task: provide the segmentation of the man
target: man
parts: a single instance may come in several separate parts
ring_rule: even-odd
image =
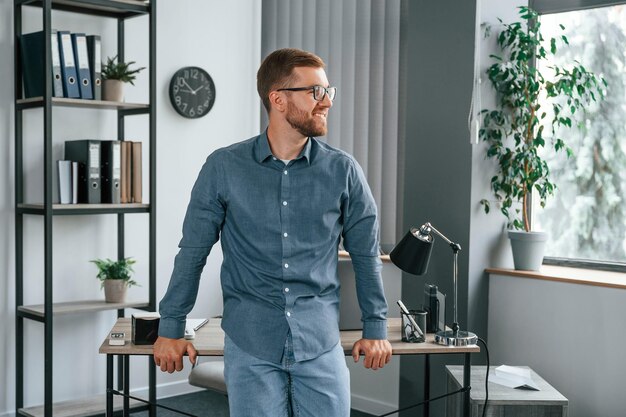
[[[391,347],[386,338],[386,304],[382,287],[376,207],[361,169],[351,156],[314,138],[327,134],[327,116],[337,89],[329,86],[322,59],[313,54],[296,49],[280,49],[265,58],[257,74],[257,88],[269,116],[269,127],[261,135],[216,151],[208,157],[193,188],[183,227],[183,235],[168,290],[160,304],[161,319],[158,339],[154,346],[154,360],[163,372],[183,369],[182,357],[186,352],[194,364],[197,352],[191,343],[182,339],[186,316],[195,304],[200,274],[211,248],[220,238],[224,257],[221,273],[224,307],[222,326],[225,332],[225,373],[231,417],[261,416],[346,417],[350,414],[349,376],[339,339],[338,320],[339,284],[337,274],[337,251],[341,236],[353,262],[363,322],[363,338],[355,343],[352,352],[355,362],[364,354],[364,366],[375,370],[384,367],[391,357]]]

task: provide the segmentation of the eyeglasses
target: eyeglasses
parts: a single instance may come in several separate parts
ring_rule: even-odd
[[[320,85],[317,85],[309,87],[285,88],[282,88],[275,91],[304,91],[313,90],[313,96],[314,100],[319,101],[323,101],[326,94],[327,94],[330,100],[333,101],[336,95],[337,91],[337,87],[324,87]]]

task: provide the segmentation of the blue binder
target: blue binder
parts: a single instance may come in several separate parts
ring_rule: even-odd
[[[75,63],[71,36],[69,31],[58,31],[60,61],[61,65],[61,71],[63,79],[63,88],[64,96],[70,98],[80,98],[80,93],[77,79],[77,72]]]
[[[80,96],[83,99],[93,99],[91,76],[89,62],[86,37],[84,33],[73,33],[71,36],[74,53],[75,63],[77,71]]]
[[[22,74],[24,86],[24,98],[44,97],[44,51],[45,47],[43,30],[35,33],[24,34],[20,36],[20,51],[22,66]],[[52,31],[51,36],[52,88],[52,97],[63,97],[63,92],[61,71],[59,57],[58,39],[56,31]]]

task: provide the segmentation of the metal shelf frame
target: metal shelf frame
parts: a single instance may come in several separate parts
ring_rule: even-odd
[[[44,341],[44,404],[40,409],[43,417],[53,417],[53,315],[64,303],[53,304],[53,257],[52,244],[54,215],[90,215],[113,214],[117,215],[117,259],[124,259],[125,214],[144,213],[149,215],[149,276],[148,301],[132,307],[152,311],[156,309],[156,77],[156,0],[145,2],[134,0],[14,0],[14,87],[15,109],[14,115],[15,135],[15,237],[16,283],[15,287],[16,345],[16,416],[31,415],[24,412],[24,319],[43,323]],[[44,68],[51,68],[51,16],[53,10],[58,10],[117,19],[117,45],[119,61],[124,61],[125,20],[146,15],[149,20],[149,61],[148,65],[149,81],[149,104],[116,103],[100,101],[52,98],[52,71],[44,71],[44,98],[22,99],[22,69],[18,38],[22,33],[22,12],[24,6],[41,8],[45,43],[44,52]],[[124,140],[124,121],[126,116],[148,114],[149,167],[148,171],[150,204],[76,205],[71,206],[52,204],[54,169],[52,135],[52,110],[54,106],[100,109],[110,109],[117,112],[117,140]],[[44,167],[44,182],[43,203],[31,204],[24,202],[23,161],[23,111],[40,107],[43,114]],[[44,263],[44,303],[37,306],[24,306],[24,215],[43,215]],[[156,383],[156,372],[150,358],[149,384],[154,387]],[[128,305],[120,305],[117,309],[117,316],[122,318]],[[112,308],[86,307],[84,311],[101,311]],[[156,393],[152,389],[150,401],[156,403]],[[121,373],[117,383],[121,388],[124,382]],[[124,369],[120,360],[117,368]]]

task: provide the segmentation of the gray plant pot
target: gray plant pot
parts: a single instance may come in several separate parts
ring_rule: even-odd
[[[514,266],[516,270],[524,270],[539,271],[542,264],[545,251],[545,245],[548,236],[546,232],[530,232],[509,230],[508,234],[511,244],[514,262]]]
[[[108,79],[103,81],[102,90],[102,97],[104,101],[123,102],[124,100],[124,82],[117,80]]]
[[[119,279],[105,279],[104,283],[105,301],[112,303],[123,303],[125,300],[127,288],[126,281]]]

